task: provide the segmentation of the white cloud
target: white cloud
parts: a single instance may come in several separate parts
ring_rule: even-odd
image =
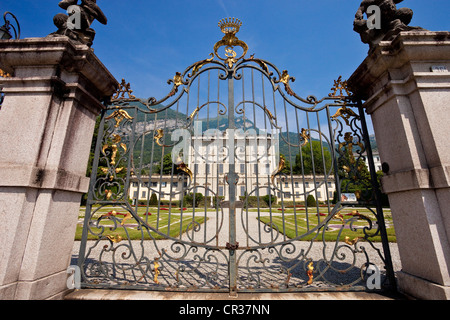
[[[229,17],[230,15],[228,11],[224,2],[224,0],[217,0],[218,4],[222,7],[225,13],[226,17]]]

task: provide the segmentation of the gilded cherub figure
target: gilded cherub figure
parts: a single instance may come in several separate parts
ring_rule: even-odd
[[[107,24],[107,18],[97,4],[95,0],[81,0],[81,4],[78,4],[78,0],[63,0],[59,2],[59,7],[65,10],[68,10],[68,15],[61,13],[54,16],[54,23],[58,30],[49,36],[67,36],[72,39],[92,47],[96,32],[91,28],[91,24],[96,20],[105,25]],[[71,6],[75,6],[75,10],[71,10]]]

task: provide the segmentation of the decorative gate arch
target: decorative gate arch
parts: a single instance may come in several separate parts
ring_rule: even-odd
[[[178,291],[268,292],[334,290],[372,290],[395,282],[380,197],[364,115],[360,102],[354,101],[341,77],[335,81],[332,93],[322,99],[311,96],[302,99],[290,86],[295,79],[269,62],[252,56],[245,58],[249,47],[235,36],[242,24],[238,19],[225,19],[218,23],[225,37],[215,45],[210,58],[195,63],[169,81],[173,88],[163,100],[153,98],[143,101],[133,96],[130,86],[125,80],[101,116],[86,210],[78,263],[82,271],[82,287]],[[370,171],[364,170],[367,158]]]

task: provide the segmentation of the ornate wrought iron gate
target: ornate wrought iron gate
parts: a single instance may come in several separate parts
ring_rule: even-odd
[[[293,91],[291,84],[295,79],[269,62],[252,56],[245,58],[249,47],[235,36],[241,25],[240,20],[230,19],[218,23],[225,36],[215,46],[210,58],[195,63],[169,81],[173,88],[166,98],[143,101],[134,97],[129,85],[124,81],[101,117],[84,222],[79,259],[83,287],[181,291],[223,291],[236,292],[344,290],[364,290],[380,288],[377,281],[378,271],[382,282],[393,284],[394,278],[383,211],[379,203],[380,195],[363,111],[359,102],[353,99],[341,77],[336,81],[332,93],[320,100],[313,96],[302,98]],[[369,171],[365,170],[365,158],[369,164]],[[355,196],[354,200],[344,198],[350,194]]]

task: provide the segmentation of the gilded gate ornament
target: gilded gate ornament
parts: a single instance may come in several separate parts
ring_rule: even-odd
[[[210,54],[211,58],[200,61],[196,63],[192,69],[192,73],[190,73],[187,75],[191,78],[200,71],[201,68],[205,65],[213,61],[214,57],[214,53],[212,53]]]
[[[365,149],[365,147],[360,141],[354,142],[354,137],[350,132],[346,132],[344,135],[344,141],[339,144],[338,148],[341,153],[344,153],[345,149],[348,154],[349,160],[352,167],[356,165],[356,161],[355,157],[353,153],[354,145],[356,144],[360,149],[362,153]],[[353,169],[349,167],[344,165],[342,168],[349,173]],[[356,170],[361,171],[363,167],[362,163]]]
[[[192,181],[193,179],[193,174],[189,167],[183,162],[180,162],[177,167],[177,169],[178,169],[184,172],[189,176]]]
[[[313,277],[314,267],[313,262],[310,262],[307,267],[308,271],[307,269],[307,275],[309,279],[307,283],[309,285],[311,285],[313,283],[314,275]]]
[[[169,146],[165,145],[161,142],[161,140],[164,136],[164,130],[162,129],[157,129],[155,134],[154,139],[158,146],[159,145],[161,147],[167,147]]]
[[[350,109],[345,105],[343,107],[339,108],[337,112],[330,118],[335,119],[336,119],[339,117],[340,117],[345,121],[348,126],[350,126],[350,122],[349,120],[353,117],[359,120],[360,118],[354,111]]]
[[[286,167],[286,163],[285,158],[281,155],[280,154],[279,164],[278,168],[272,173],[271,178],[272,185],[275,185],[275,179],[276,175],[277,175],[283,171]]]
[[[115,94],[112,96],[112,100],[110,101],[114,102],[120,100],[133,101],[137,101],[140,99],[137,99],[133,94],[132,96],[133,91],[129,82],[127,83],[123,78],[121,83],[119,87]],[[127,97],[124,96],[127,95]]]
[[[113,144],[111,146],[109,145],[108,144],[103,146],[102,151],[103,154],[106,155],[106,150],[109,148],[111,148],[112,152],[111,157],[111,165],[115,165],[116,164],[116,160],[117,154],[119,147],[119,142],[120,144],[120,146],[124,151],[125,153],[127,150],[127,146],[123,143],[120,143],[121,141],[122,138],[119,135],[113,134],[113,141],[112,139]]]
[[[295,82],[295,78],[289,75],[287,70],[283,70],[282,74],[279,80],[276,80],[273,82],[278,83],[282,82],[285,86],[285,89],[288,94],[292,96],[296,94],[294,92],[291,88],[289,84],[289,81]]]
[[[342,98],[346,96],[348,96],[347,97],[352,95],[348,88],[348,84],[347,80],[343,81],[342,78],[342,76],[338,76],[340,77],[336,80],[334,80],[334,85],[331,89],[333,92],[329,94],[329,97],[338,98]],[[339,95],[337,95],[337,93],[339,90]],[[347,95],[344,95],[344,91],[345,93]]]
[[[303,140],[303,142],[301,146],[301,147],[306,146],[311,138],[312,137],[308,134],[306,129],[304,128],[302,128],[300,135]]]
[[[239,32],[242,23],[239,19],[233,18],[227,18],[220,21],[218,25],[221,30],[225,35],[222,39],[214,45],[214,52],[216,57],[228,64],[228,67],[231,69],[236,62],[245,56],[248,50],[248,45],[244,42],[240,40],[236,37],[236,33]],[[243,48],[243,54],[237,58],[237,53],[232,49],[237,46]],[[225,54],[226,58],[222,58],[218,53],[218,49],[225,46]]]
[[[129,115],[125,110],[120,109],[115,111],[112,114],[104,119],[108,120],[114,118],[115,122],[116,120],[115,128],[118,128],[123,120],[133,120],[134,118]]]

